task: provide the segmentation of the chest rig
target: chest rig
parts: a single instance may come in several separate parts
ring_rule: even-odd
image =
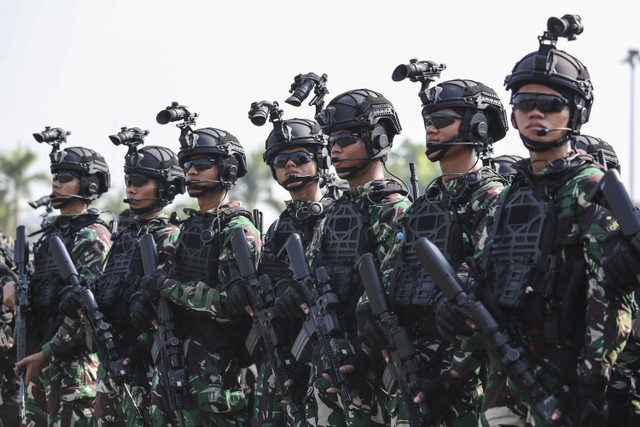
[[[484,283],[509,318],[517,318],[519,323],[539,323],[544,321],[546,301],[557,293],[560,256],[557,246],[558,220],[559,207],[556,199],[557,191],[581,170],[589,166],[589,162],[582,162],[578,160],[567,162],[542,175],[534,175],[530,173],[521,173],[516,176],[497,212],[494,225],[489,238],[482,266],[485,278]],[[532,308],[531,310],[520,310],[524,306]]]
[[[334,204],[335,200],[327,198],[323,198],[320,202],[305,202],[296,207],[290,206],[281,214],[277,226],[265,241],[262,250],[261,274],[267,274],[275,281],[280,278],[286,277],[291,278],[291,273],[287,260],[280,256],[285,245],[285,243],[291,234],[298,233],[303,243],[303,247],[307,247],[311,240],[316,223],[329,208]]]
[[[146,231],[155,236],[161,230],[165,229],[168,224],[168,219],[156,219],[149,221],[142,227],[132,225],[127,227],[119,233],[113,235],[114,242],[109,252],[105,267],[93,290],[96,300],[101,309],[111,317],[122,319],[128,319],[128,304],[126,304],[137,287],[137,280],[144,275],[141,253],[138,244],[138,238]]]
[[[370,225],[370,206],[379,203],[387,196],[396,193],[407,195],[406,190],[398,183],[394,181],[374,181],[368,191],[356,202],[343,197],[337,201],[325,222],[323,229],[320,265],[326,267],[342,303],[345,302],[358,293],[362,287],[357,281],[357,277],[354,267],[357,260],[362,254],[375,250],[366,239],[366,232]]]
[[[418,239],[425,237],[440,249],[456,270],[462,262],[466,252],[463,247],[463,237],[464,229],[461,222],[459,211],[467,205],[474,191],[492,180],[502,180],[497,174],[484,170],[468,174],[462,180],[461,186],[450,192],[442,191],[442,184],[428,188],[425,195],[416,201],[401,221],[404,234],[404,243],[392,276],[391,297],[395,304],[402,306],[413,306],[424,314],[423,308],[432,306],[438,290],[432,278],[422,266],[417,257],[414,248]]]
[[[34,307],[39,308],[51,307],[56,313],[59,300],[59,293],[63,285],[61,276],[53,257],[49,252],[49,244],[51,237],[55,234],[59,236],[70,255],[72,253],[73,245],[77,234],[81,229],[97,223],[101,224],[106,227],[106,225],[99,217],[99,212],[93,208],[86,213],[78,216],[70,223],[68,227],[60,227],[57,221],[48,225],[47,227],[41,230],[43,234],[35,244],[33,248],[34,258],[34,271],[30,285],[30,289],[32,296],[32,303]]]

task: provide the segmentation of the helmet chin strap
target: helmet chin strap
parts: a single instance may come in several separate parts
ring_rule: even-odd
[[[468,145],[477,146],[481,144],[474,142],[459,142],[462,140],[462,136],[458,134],[453,137],[447,141],[440,143],[427,143],[427,149],[425,153],[428,159],[432,162],[437,162],[441,160],[446,154],[451,147],[455,145]],[[430,155],[436,153],[437,153],[435,157],[430,157]]]
[[[570,140],[572,134],[569,134],[561,138],[554,141],[547,142],[535,141],[527,137],[520,133],[520,137],[523,143],[528,150],[539,153],[548,151],[554,148],[560,147]]]
[[[294,176],[287,178],[284,182],[280,184],[285,190],[290,191],[296,191],[301,189],[311,182],[319,180],[319,175],[317,172],[316,174],[300,176]],[[289,185],[294,183],[300,183],[292,187]]]
[[[65,207],[75,199],[79,199],[83,200],[87,205],[89,203],[90,199],[82,196],[69,194],[50,194],[50,198],[53,208],[59,209]]]
[[[152,200],[155,202],[145,207],[139,208],[135,208],[130,205],[129,207],[132,213],[136,215],[140,215],[157,210],[165,206],[160,198],[152,198],[132,199],[126,198],[122,201],[129,204],[133,201],[145,201]]]
[[[186,182],[187,191],[189,188],[199,191],[197,194],[194,194],[195,198],[200,197],[209,192],[222,188],[222,182],[218,180],[201,180],[203,181]],[[201,185],[201,183],[216,183],[213,185]]]
[[[374,159],[372,158],[356,158],[352,159],[345,159],[350,161],[363,160],[359,165],[348,167],[343,167],[341,168],[335,167],[335,169],[338,174],[339,175],[346,172],[349,174],[343,178],[347,180],[353,178],[357,172],[364,169],[370,165]],[[332,157],[332,163],[334,160]]]

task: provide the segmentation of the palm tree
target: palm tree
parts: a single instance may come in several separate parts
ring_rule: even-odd
[[[0,154],[0,179],[4,187],[0,191],[0,201],[4,210],[0,218],[0,226],[4,230],[10,232],[15,229],[20,220],[21,203],[31,200],[31,184],[35,182],[50,182],[51,176],[46,173],[42,173],[28,174],[29,167],[36,162],[37,158],[36,153],[28,149],[24,149],[19,141],[15,149],[5,154]]]

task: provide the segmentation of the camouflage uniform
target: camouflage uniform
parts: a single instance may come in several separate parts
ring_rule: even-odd
[[[313,270],[320,266],[326,267],[329,271],[332,283],[339,283],[339,288],[335,289],[342,306],[339,310],[341,321],[346,330],[352,347],[358,351],[370,351],[358,344],[355,317],[355,308],[358,300],[362,294],[363,288],[354,269],[355,262],[360,255],[371,251],[379,264],[388,255],[394,242],[394,229],[410,203],[405,190],[394,180],[383,179],[372,181],[362,186],[357,187],[355,193],[347,191],[338,200],[330,212],[318,224],[314,232],[313,240],[307,250],[307,255]],[[350,390],[353,400],[352,406],[344,407],[338,395],[326,393],[329,383],[321,376],[325,368],[320,358],[319,345],[314,349],[312,370],[309,383],[313,390],[315,401],[313,407],[307,405],[307,422],[313,425],[323,426],[348,425],[382,425],[387,423],[379,378],[373,369],[368,369],[362,385],[359,390]],[[355,249],[349,246],[349,252],[340,256],[340,264],[333,264],[327,259],[328,249],[327,245],[337,241],[329,237],[344,238],[356,244]],[[332,229],[333,219],[346,212],[356,213],[350,217],[351,224],[342,230]],[[339,234],[344,231],[348,233],[345,237]],[[335,247],[331,247],[332,252],[336,252]]]
[[[31,311],[28,320],[28,354],[42,350],[49,362],[38,377],[30,382],[25,403],[26,413],[23,425],[35,426],[44,425],[73,425],[78,426],[91,425],[94,405],[97,357],[87,349],[85,332],[80,319],[71,319],[60,314],[58,307],[58,297],[62,282],[57,267],[48,253],[48,247],[51,236],[59,232],[82,281],[92,281],[100,272],[111,245],[110,234],[105,225],[98,217],[99,212],[92,208],[86,213],[79,215],[61,215],[56,217],[43,230],[43,234],[34,247],[35,266],[30,285],[31,299]]]
[[[599,244],[609,232],[617,228],[617,222],[597,200],[598,186],[603,172],[592,166],[592,159],[581,155],[558,160],[535,175],[531,172],[529,158],[513,164],[517,172],[512,184],[503,191],[475,236],[476,253],[469,267],[470,273],[476,281],[476,292],[483,301],[493,301],[497,308],[491,310],[501,324],[505,324],[511,337],[518,339],[527,351],[527,357],[540,381],[548,391],[560,397],[584,375],[595,375],[609,377],[612,367],[625,344],[631,325],[630,298],[614,296],[607,285],[600,262],[602,253]],[[539,424],[511,382],[501,373],[494,360],[490,360],[481,422],[484,426],[490,421],[522,425],[526,422]],[[542,255],[532,257],[521,277],[508,269],[519,265],[518,251],[504,251],[504,242],[511,238],[517,238],[539,248]],[[482,345],[472,336],[467,342],[468,350],[477,350],[454,363],[462,370],[476,367]],[[519,278],[527,290],[510,287]],[[468,272],[465,265],[459,270],[463,279]],[[517,231],[507,229],[519,226]]]
[[[309,244],[315,225],[322,214],[333,205],[334,199],[324,197],[317,205],[323,206],[323,210],[314,215],[309,209],[310,201],[294,200],[287,202],[287,206],[278,219],[271,225],[264,238],[264,243],[261,254],[259,268],[259,274],[269,274],[276,290],[278,286],[285,286],[293,281],[287,260],[278,257],[279,251],[283,248],[287,238],[294,233],[299,233],[304,247]],[[257,404],[253,413],[252,425],[257,426],[298,425],[304,422],[303,405],[297,401],[299,413],[292,413],[290,406],[281,404],[282,397],[278,393],[275,383],[276,379],[268,358],[265,356],[258,364],[258,373],[256,397]],[[278,323],[278,328],[282,328],[289,344],[293,344],[302,326],[302,311],[300,311],[301,316],[297,318],[287,318],[285,322]],[[307,375],[302,377],[308,378],[308,368]]]
[[[244,425],[247,416],[245,398],[239,383],[239,367],[248,365],[244,342],[250,321],[249,315],[232,320],[223,307],[227,289],[233,280],[239,280],[239,270],[234,258],[229,239],[232,230],[239,227],[243,229],[256,264],[261,244],[259,232],[251,221],[249,212],[240,207],[240,202],[227,202],[218,208],[202,214],[198,211],[187,209],[189,216],[182,225],[176,248],[176,256],[163,265],[163,269],[168,272],[168,277],[159,295],[170,301],[176,320],[176,334],[182,339],[183,357],[186,371],[187,387],[182,414],[186,425],[228,425],[237,426]],[[171,411],[165,373],[157,364],[152,385],[151,408],[152,425],[176,425],[176,414]]]
[[[96,281],[94,287],[95,298],[107,322],[114,327],[114,340],[120,356],[124,357],[130,347],[151,348],[148,334],[138,335],[137,331],[131,327],[127,302],[134,292],[137,281],[144,275],[138,244],[139,235],[149,232],[155,239],[160,263],[165,261],[175,253],[174,247],[179,233],[178,227],[168,224],[168,217],[162,215],[149,219],[135,218],[125,229],[117,233],[103,273]],[[98,368],[98,379],[94,414],[97,426],[120,425],[136,426],[141,424],[137,419],[133,408],[120,391],[120,387],[108,376],[107,369],[101,362]],[[149,424],[150,388],[153,371],[150,358],[140,355],[136,361],[130,385],[130,390],[136,404],[145,418],[145,422]]]
[[[19,423],[17,402],[18,390],[16,381],[16,377],[13,370],[13,365],[15,362],[15,349],[13,346],[13,339],[10,334],[6,333],[5,327],[11,327],[13,320],[13,313],[5,304],[0,304],[0,426],[7,425],[16,425]],[[0,231],[0,289],[9,280],[16,280],[15,272],[16,268],[9,238]]]
[[[416,200],[401,219],[394,246],[382,263],[383,281],[387,285],[401,323],[407,330],[424,368],[423,374],[426,379],[432,379],[449,369],[455,348],[440,336],[435,326],[434,306],[438,292],[431,278],[421,267],[412,248],[419,236],[429,239],[443,251],[454,268],[458,268],[465,258],[473,253],[472,241],[472,230],[486,213],[488,208],[504,187],[504,179],[487,166],[472,174],[445,181],[439,178],[426,190],[425,194]],[[480,407],[482,390],[478,377],[477,367],[469,376],[467,385],[463,394],[458,395],[456,400],[442,416],[441,421],[448,425],[476,425]],[[388,402],[393,425],[409,425],[407,409],[399,390],[397,395]]]

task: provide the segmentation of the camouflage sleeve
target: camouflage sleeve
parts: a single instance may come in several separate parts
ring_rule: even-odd
[[[168,279],[160,294],[163,297],[168,299],[176,304],[183,306],[189,309],[209,314],[213,318],[223,322],[229,320],[218,316],[221,311],[221,303],[226,296],[225,291],[231,280],[239,275],[239,270],[228,238],[233,228],[240,227],[244,229],[254,263],[257,264],[261,243],[258,230],[247,218],[239,217],[230,222],[226,228],[222,230],[221,240],[225,243],[221,252],[218,257],[218,282],[214,284],[208,284],[202,281],[181,282],[174,279]]]
[[[170,226],[156,232],[154,235],[154,240],[156,243],[156,247],[158,255],[158,261],[160,265],[162,265],[173,259],[175,255],[175,248],[180,232],[179,228],[174,226]]]
[[[578,185],[569,186],[572,192],[571,197],[564,197],[558,221],[563,221],[563,212],[572,212],[577,236],[580,240],[587,269],[586,306],[585,318],[587,327],[585,331],[583,361],[581,369],[583,375],[601,375],[609,377],[612,366],[625,345],[631,328],[631,300],[629,296],[618,297],[608,290],[600,260],[602,255],[600,245],[608,233],[617,229],[617,222],[608,210],[592,201],[590,195],[594,194],[594,188],[598,186],[603,174],[599,171],[595,172],[588,170],[578,176]]]
[[[499,181],[491,181],[475,191],[472,195],[462,221],[463,227],[465,231],[463,234],[463,246],[470,249],[464,252],[471,256],[473,249],[474,241],[480,240],[480,236],[475,231],[480,229],[485,223],[490,212],[496,206],[496,202],[504,188],[504,184]]]
[[[97,277],[101,271],[111,245],[110,234],[106,228],[99,224],[94,224],[79,231],[77,235],[70,255],[74,263],[81,281],[87,282]],[[51,340],[42,345],[42,350],[50,361],[59,360],[73,353],[85,342],[85,337],[83,325],[84,321],[80,318],[76,319],[66,317],[60,327]]]
[[[393,252],[396,241],[396,231],[399,221],[411,204],[408,198],[399,194],[391,194],[378,204],[371,205],[370,222],[371,226],[367,229],[366,234],[367,241],[372,243],[370,247],[375,248],[374,255],[379,266],[384,262],[388,269],[393,267],[397,258]]]

